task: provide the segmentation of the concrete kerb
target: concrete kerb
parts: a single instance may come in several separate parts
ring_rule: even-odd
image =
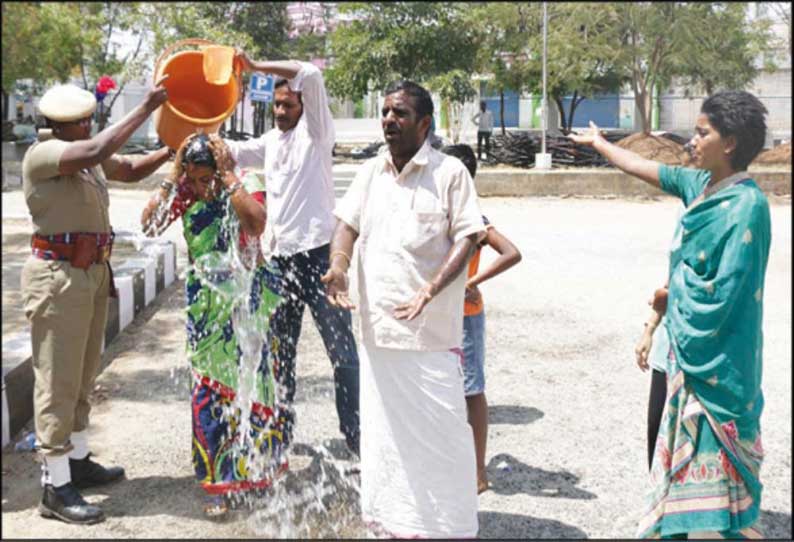
[[[482,169],[476,174],[475,183],[478,195],[482,197],[496,196],[503,197],[517,196],[521,197],[532,196],[646,196],[650,197],[666,195],[661,191],[619,170],[611,169],[579,169],[540,171],[513,169]],[[750,175],[766,194],[791,195],[792,175],[791,170],[750,170]]]
[[[140,256],[128,259],[114,269],[114,279],[120,296],[110,299],[103,349],[124,329],[128,326],[141,311],[155,299],[158,294],[173,283],[176,277],[176,247],[173,242],[159,239],[145,239],[140,244]],[[2,349],[2,445],[3,449],[33,416],[33,375],[31,342],[29,330],[24,330],[3,338]],[[116,235],[117,239],[134,239],[132,232],[118,231]]]

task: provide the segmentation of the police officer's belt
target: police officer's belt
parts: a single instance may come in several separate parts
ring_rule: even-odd
[[[31,242],[33,255],[41,259],[69,261],[73,267],[86,269],[93,264],[103,264],[109,261],[112,249],[114,233],[106,233],[70,232],[61,234],[47,235],[33,234]]]

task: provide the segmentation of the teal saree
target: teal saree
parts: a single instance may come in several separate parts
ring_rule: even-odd
[[[746,173],[736,174],[720,183],[720,189],[702,199],[697,198],[709,180],[708,172],[662,165],[659,172],[662,188],[682,198],[688,209],[681,219],[670,258],[669,293],[666,327],[670,339],[668,395],[651,471],[652,489],[638,532],[639,537],[672,537],[715,532],[727,537],[754,537],[758,533],[751,528],[758,518],[762,492],[759,471],[763,456],[759,421],[764,404],[761,388],[763,288],[771,237],[769,209],[766,197]]]

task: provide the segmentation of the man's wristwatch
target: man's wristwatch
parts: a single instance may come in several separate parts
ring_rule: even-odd
[[[176,188],[176,184],[174,182],[164,179],[160,182],[160,187],[170,193],[171,192]]]

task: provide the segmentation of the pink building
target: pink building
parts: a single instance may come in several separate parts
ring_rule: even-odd
[[[302,34],[311,33],[324,34],[333,30],[336,24],[336,15],[337,11],[335,2],[289,2],[287,6],[287,13],[292,25],[289,34],[289,38],[294,38]]]

